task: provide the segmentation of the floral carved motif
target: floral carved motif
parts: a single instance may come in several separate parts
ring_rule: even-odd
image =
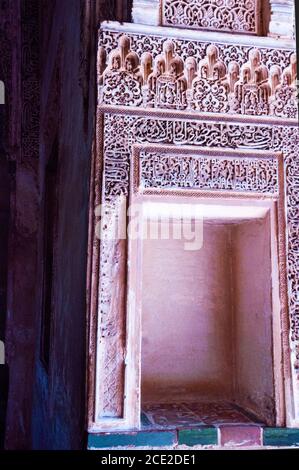
[[[253,115],[263,116],[268,115],[284,118],[296,118],[298,109],[296,98],[296,55],[291,53],[289,65],[283,69],[276,62],[269,65],[263,64],[261,51],[254,48],[248,50],[246,59],[240,66],[240,61],[234,60],[234,54],[227,65],[221,57],[219,45],[211,44],[206,47],[204,57],[199,61],[193,56],[189,56],[184,61],[176,51],[176,43],[169,40],[164,40],[162,52],[155,56],[149,52],[145,52],[139,57],[137,53],[131,50],[131,42],[128,36],[123,35],[119,39],[119,47],[109,53],[107,66],[106,51],[102,46],[99,52],[99,103],[114,105],[139,106],[146,108],[153,108],[181,110],[188,109],[197,111]]]
[[[257,33],[257,25],[257,0],[166,0],[162,0],[163,24],[169,26],[200,29],[209,29],[225,31],[230,31],[246,33]]]
[[[153,59],[158,55],[163,53],[163,46],[166,39],[160,36],[134,33],[127,33],[126,36],[130,38],[131,49],[140,57],[145,53],[150,53]],[[194,57],[197,63],[206,57],[206,51],[207,47],[211,42],[208,38],[205,41],[202,37],[200,40],[192,39],[193,40],[175,38],[175,53],[179,55],[184,62],[189,57]],[[240,44],[229,44],[221,41],[221,36],[219,36],[219,41],[212,42],[218,47],[219,59],[224,63],[227,69],[231,61],[237,62],[240,68],[247,60],[249,52],[252,47]],[[261,61],[270,71],[271,65],[279,65],[283,71],[290,63],[290,56],[294,51],[290,49],[259,47],[261,55]],[[120,32],[107,30],[103,27],[99,32],[99,49],[104,48],[108,57],[111,52],[119,47],[119,41],[123,33]],[[101,60],[101,51],[99,57],[99,63]]]
[[[270,71],[272,84],[279,83],[273,90],[272,96],[270,100],[270,114],[280,117],[296,118],[298,111],[298,105],[296,85],[297,64],[296,63],[295,56],[291,56],[291,65],[285,69],[282,74],[280,66],[273,66]]]
[[[105,208],[104,213],[95,215],[102,215],[100,229],[101,233],[100,258],[100,270],[101,274],[98,287],[99,304],[98,309],[98,336],[99,340],[98,349],[99,364],[102,371],[102,376],[98,388],[101,398],[97,411],[100,418],[121,418],[123,413],[124,374],[125,366],[124,358],[125,318],[125,295],[123,279],[126,270],[125,249],[125,240],[117,240],[117,232],[116,219],[121,197],[128,195],[129,175],[129,165],[130,147],[132,143],[132,136],[130,130],[133,126],[134,118],[126,116],[118,116],[118,120],[108,115],[105,120],[104,133],[104,184],[103,204]]]
[[[123,343],[125,315],[124,306],[124,294],[121,288],[122,277],[125,264],[124,262],[122,242],[115,243],[115,238],[110,238],[115,228],[115,222],[116,202],[111,200],[110,204],[106,202],[106,209],[103,219],[103,228],[101,244],[101,258],[100,267],[101,273],[99,285],[99,343],[98,347],[99,359],[103,376],[99,387],[101,394],[101,400],[98,412],[101,417],[121,417],[123,412],[124,355],[124,341]],[[119,298],[119,303],[114,300]]]
[[[125,35],[119,40],[119,49],[115,50],[110,54],[108,66],[100,76],[100,81],[103,85],[101,92],[103,102],[118,105],[140,105],[142,101],[141,96],[141,92],[142,76],[139,67],[140,62],[138,55],[134,52],[130,51],[130,40]],[[101,49],[101,59],[99,67],[101,67],[101,62],[105,62],[106,56],[105,49]]]
[[[226,69],[224,63],[218,58],[218,48],[214,45],[208,45],[206,58],[199,62],[198,72],[197,70],[197,64],[193,58],[186,59],[186,74],[188,78],[188,83],[189,87],[188,94],[188,107],[191,109],[196,109],[209,112],[225,112],[229,110],[227,95],[227,89],[224,82]]]

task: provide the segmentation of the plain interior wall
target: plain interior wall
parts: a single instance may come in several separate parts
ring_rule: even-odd
[[[236,396],[238,402],[251,409],[266,420],[269,424],[273,423],[275,412],[273,374],[272,339],[272,301],[270,235],[270,220],[268,216],[263,219],[254,220],[235,225],[233,229],[233,256],[234,274],[233,291],[235,311],[235,322]]]
[[[184,240],[144,240],[143,245],[143,270],[142,347],[142,399],[152,401],[164,396],[168,401],[180,395],[184,397],[188,392],[196,391],[204,395],[216,397],[230,396],[232,392],[231,310],[230,306],[229,269],[229,253],[230,231],[229,226],[222,226],[207,224],[204,228],[204,246],[198,251],[184,251]]]
[[[204,224],[203,247],[197,251],[184,251],[184,240],[143,240],[142,256],[142,361],[141,370],[142,402],[164,401],[169,402],[179,399],[229,399],[252,410],[260,417],[274,424],[274,388],[273,383],[271,277],[270,222],[268,217],[247,221],[233,221],[226,223],[214,220]]]

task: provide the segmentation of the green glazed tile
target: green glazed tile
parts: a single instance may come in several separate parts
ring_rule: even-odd
[[[180,430],[178,433],[178,444],[184,444],[189,446],[200,445],[214,445],[218,443],[217,430],[216,428],[205,427],[207,428]]]

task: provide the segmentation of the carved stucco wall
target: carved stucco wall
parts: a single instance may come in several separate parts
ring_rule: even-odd
[[[197,29],[208,29],[249,34],[267,35],[277,37],[294,37],[294,0],[134,0],[133,5],[133,19],[134,23],[157,25]]]
[[[168,26],[190,27],[196,29],[214,29],[224,31],[231,31],[252,34],[258,33],[260,21],[260,9],[261,5],[258,0],[204,0],[200,1],[180,0],[162,0],[161,8],[162,10],[162,21],[163,25]]]
[[[108,203],[103,222],[102,242],[92,237],[90,257],[91,289],[89,431],[108,429],[112,427],[124,428],[136,423],[136,417],[129,421],[129,404],[133,399],[138,383],[127,384],[131,357],[125,346],[124,338],[127,334],[125,317],[126,287],[123,282],[127,259],[125,244],[106,240],[114,228],[122,196],[128,197],[131,192],[161,193],[162,189],[180,191],[184,189],[191,194],[222,191],[235,197],[266,197],[277,201],[281,208],[285,197],[286,220],[279,220],[281,252],[287,251],[287,270],[283,255],[279,259],[280,267],[283,342],[285,351],[291,349],[290,356],[284,357],[286,384],[286,412],[288,425],[299,425],[299,306],[297,298],[298,282],[298,244],[297,235],[299,229],[297,183],[299,135],[297,121],[296,82],[296,64],[292,41],[275,43],[271,40],[242,40],[241,36],[223,39],[213,33],[190,35],[184,32],[178,39],[161,28],[135,27],[129,25],[103,24],[99,34],[98,74],[99,102],[97,149],[93,168],[94,187],[92,213],[100,202]],[[220,148],[237,151],[238,157],[221,155]],[[283,168],[278,176],[277,152],[283,154]],[[91,223],[91,234],[101,219],[96,214]],[[103,180],[98,179],[102,169],[103,155]],[[190,147],[194,148],[194,155],[187,151]]]
[[[137,34],[125,35],[112,34],[108,31],[103,31],[100,38],[99,57],[99,92],[100,100],[103,104],[133,106],[140,106],[144,108],[158,108],[179,110],[183,109],[210,112],[228,112],[232,114],[265,115],[295,118],[297,114],[296,95],[296,54],[288,49],[243,46],[236,43],[230,44],[216,41],[211,44],[205,40],[175,40],[153,35],[141,40]]]

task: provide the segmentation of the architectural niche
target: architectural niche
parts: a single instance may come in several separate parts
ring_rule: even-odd
[[[277,265],[275,269],[277,297],[273,300],[273,322],[280,327],[273,332],[275,346],[272,367],[281,373],[275,375],[272,396],[253,396],[256,403],[264,409],[263,416],[267,425],[299,427],[299,307],[298,292],[299,260],[298,237],[299,229],[298,152],[299,138],[297,118],[298,109],[296,97],[296,59],[293,41],[283,42],[251,35],[250,40],[241,40],[242,35],[216,40],[214,32],[196,33],[184,32],[176,39],[170,28],[147,28],[103,22],[99,32],[97,153],[93,165],[94,176],[90,253],[91,304],[90,311],[89,433],[120,430],[140,429],[141,325],[140,288],[138,250],[133,242],[116,238],[115,233],[118,221],[127,224],[121,209],[131,201],[149,197],[168,197],[217,200],[248,201],[254,205],[268,204],[272,207],[271,243],[277,247]],[[104,205],[104,213],[100,214],[97,207],[100,203]],[[249,17],[254,2],[248,2]],[[173,4],[179,8],[179,2],[163,2]]]

